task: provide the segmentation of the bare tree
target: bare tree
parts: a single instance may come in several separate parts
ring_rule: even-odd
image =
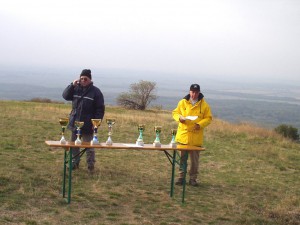
[[[129,92],[124,92],[120,94],[117,98],[117,104],[129,109],[144,110],[147,108],[147,107],[151,102],[152,101],[157,99],[157,96],[153,93],[155,90],[156,82],[144,81],[142,80],[137,83],[130,84],[130,88]]]

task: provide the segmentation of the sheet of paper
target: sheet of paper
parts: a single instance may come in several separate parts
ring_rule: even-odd
[[[191,120],[195,120],[199,117],[197,116],[188,116],[186,117],[184,118],[186,119]]]

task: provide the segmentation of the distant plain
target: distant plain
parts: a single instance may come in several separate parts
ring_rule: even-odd
[[[116,98],[120,93],[129,91],[130,84],[144,80],[156,82],[156,94],[159,98],[151,103],[151,107],[160,108],[170,110],[176,107],[178,101],[187,94],[191,83],[200,83],[201,90],[212,109],[214,116],[227,121],[235,123],[248,122],[261,126],[269,128],[273,128],[281,124],[288,124],[300,129],[300,120],[299,116],[300,108],[300,84],[290,81],[258,81],[243,79],[227,80],[224,78],[216,79],[206,76],[193,77],[188,75],[164,74],[160,74],[156,72],[136,71],[127,71],[103,69],[93,71],[93,80],[95,85],[101,89],[104,95],[106,105],[116,105]],[[66,70],[39,68],[23,68],[10,70],[4,69],[0,70],[0,83],[2,87],[0,90],[0,100],[29,100],[33,98],[48,98],[52,100],[65,102],[61,95],[64,88],[80,75],[78,71],[74,69]]]

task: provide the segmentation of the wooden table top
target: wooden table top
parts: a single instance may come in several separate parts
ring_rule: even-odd
[[[139,146],[134,143],[114,143],[111,145],[106,145],[106,143],[101,143],[97,145],[92,145],[88,142],[84,142],[80,145],[75,145],[75,143],[73,142],[68,142],[65,144],[61,144],[60,141],[45,141],[46,144],[51,147],[65,147],[69,148],[70,147],[89,148],[110,149],[123,149],[127,150],[131,149],[136,150],[162,150],[160,151],[167,150],[179,150],[198,151],[202,151],[206,149],[204,147],[200,147],[188,145],[179,145],[178,144],[176,148],[173,148],[169,145],[163,145],[162,143],[161,147],[154,147],[153,144],[144,144],[144,146]]]

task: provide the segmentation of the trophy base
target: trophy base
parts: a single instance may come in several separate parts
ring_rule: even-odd
[[[106,145],[108,146],[112,146],[113,144],[113,142],[108,142],[107,140]]]
[[[60,144],[67,144],[66,140],[62,140],[61,139]]]
[[[100,145],[99,141],[95,141],[93,140],[89,143],[92,145]]]
[[[60,143],[61,144],[66,144],[67,142],[65,138],[61,138]]]
[[[136,141],[136,145],[139,146],[144,146],[144,142],[142,141]]]
[[[111,138],[109,137],[107,141],[106,140],[106,145],[110,146],[113,145],[113,142]]]
[[[63,145],[67,144],[67,141],[64,136],[62,136],[59,142]]]
[[[155,147],[161,147],[161,143],[159,142],[154,142],[153,145]]]
[[[170,146],[172,148],[177,148],[177,144],[175,143],[170,143],[169,147]]]
[[[80,141],[76,140],[75,143],[75,145],[81,145],[83,143]]]

